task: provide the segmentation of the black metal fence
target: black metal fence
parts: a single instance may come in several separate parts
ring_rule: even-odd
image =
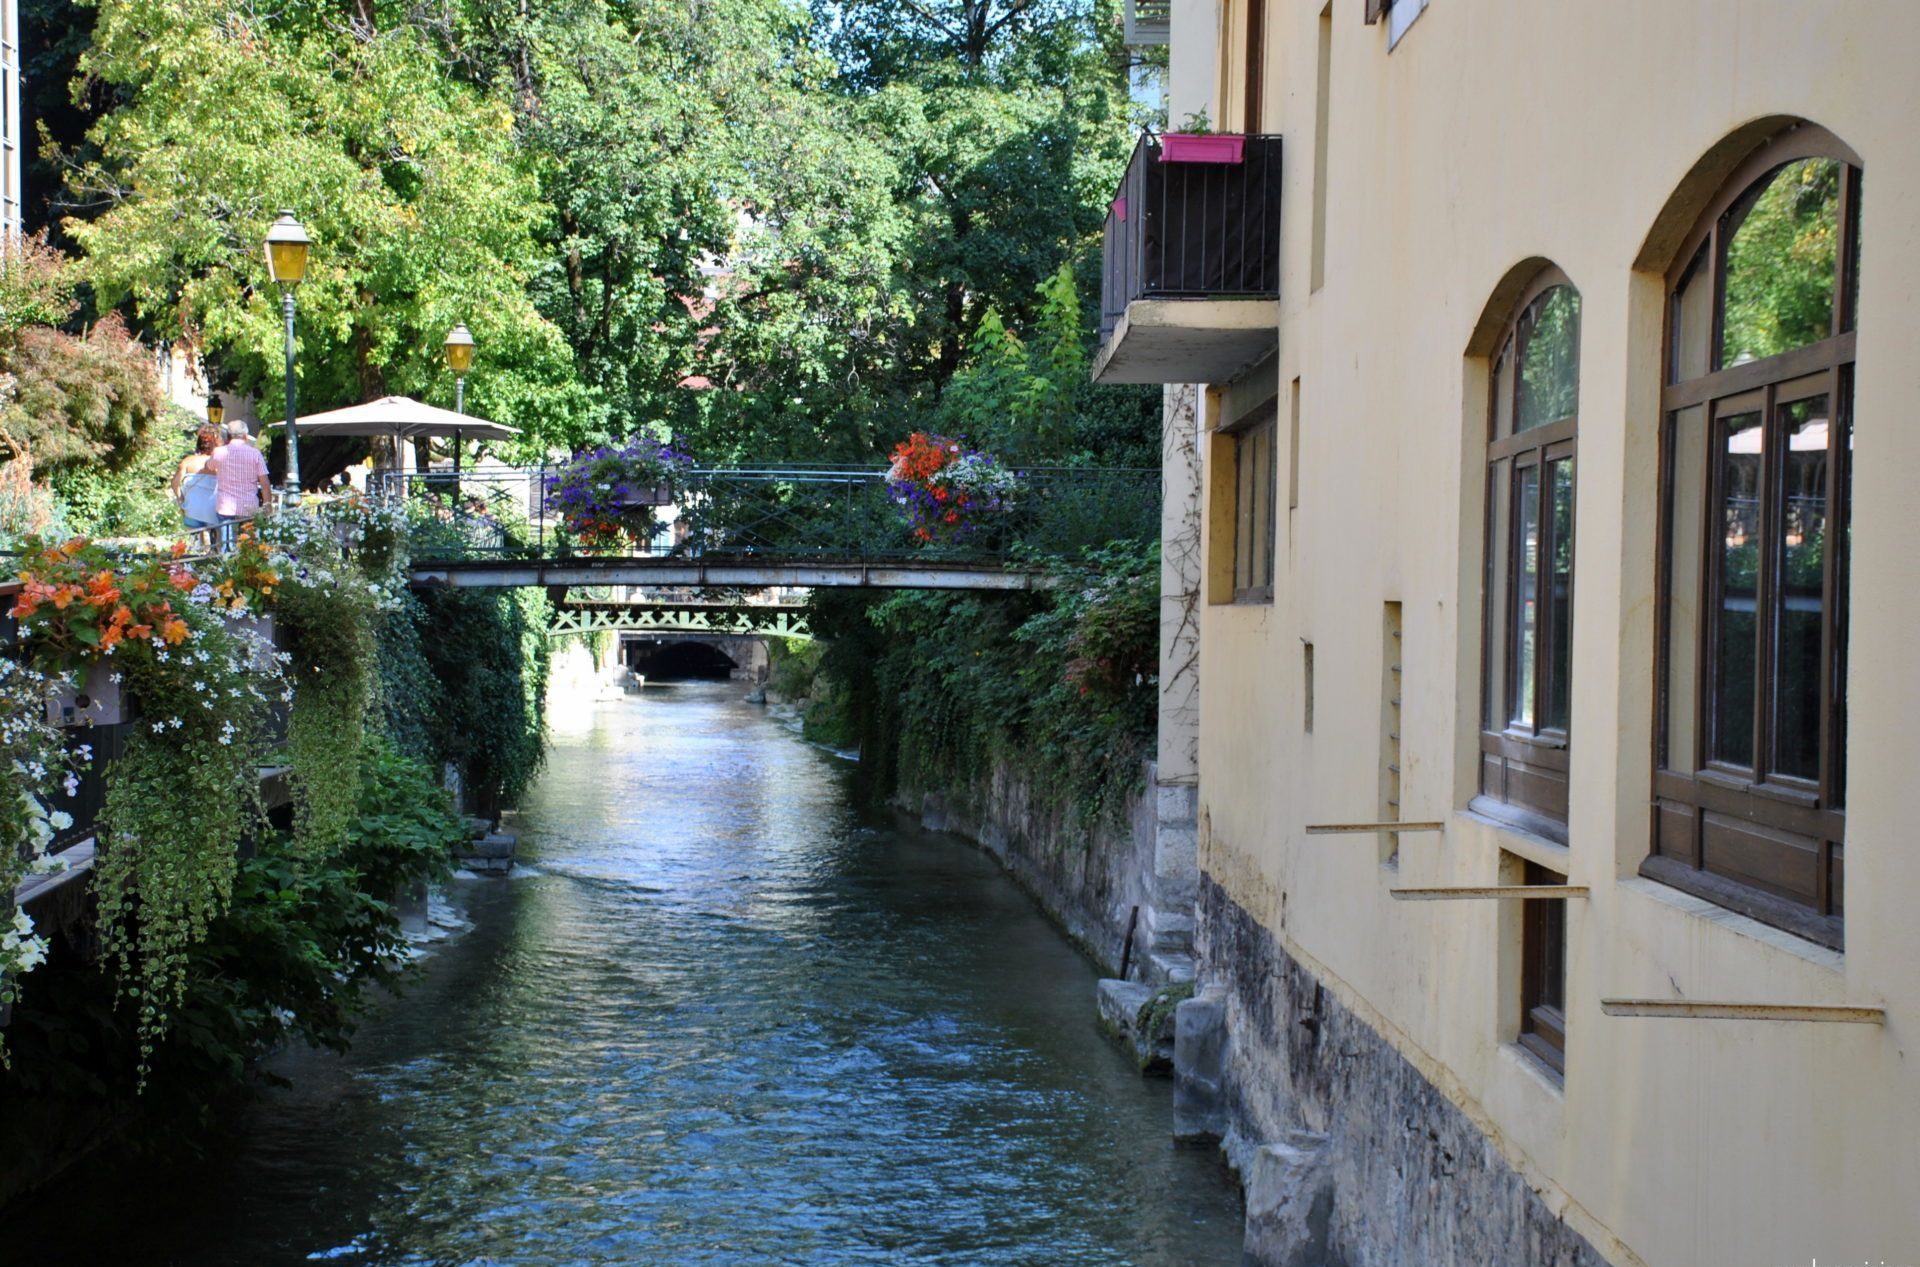
[[[675,493],[674,504],[655,508],[652,532],[611,551],[623,557],[774,561],[921,561],[990,566],[1025,557],[1075,557],[1084,548],[1120,539],[1151,539],[1159,532],[1160,478],[1157,469],[1031,468],[1019,470],[1001,508],[975,515],[972,529],[919,539],[881,468],[820,466],[698,470]],[[456,490],[446,473],[386,475],[378,495],[408,508],[410,554],[416,563],[559,558],[610,551],[570,534],[563,516],[546,504],[546,468],[478,472],[461,476]]]
[[[1164,162],[1162,140],[1149,134],[1141,137],[1109,210],[1104,235],[1101,338],[1108,338],[1131,302],[1145,298],[1277,297],[1280,283],[1281,137],[1272,135],[1246,136],[1240,163]]]

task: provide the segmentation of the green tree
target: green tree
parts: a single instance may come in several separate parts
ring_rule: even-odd
[[[114,87],[123,103],[97,120],[88,134],[98,156],[79,163],[69,182],[78,201],[105,209],[90,218],[69,217],[66,230],[85,252],[84,273],[104,306],[127,305],[143,329],[199,347],[232,386],[266,395],[278,384],[283,346],[278,298],[266,278],[259,243],[279,207],[295,208],[315,240],[308,280],[300,287],[303,406],[312,410],[394,392],[446,400],[452,395],[439,344],[456,320],[474,329],[486,370],[473,380],[473,410],[528,429],[532,443],[578,431],[598,406],[575,382],[566,340],[535,309],[527,293],[543,210],[533,178],[515,147],[513,111],[501,92],[487,93],[448,76],[442,56],[419,26],[381,23],[376,6],[360,5],[347,23],[300,5],[271,13],[223,0],[102,0],[92,46],[79,61],[80,80]]]

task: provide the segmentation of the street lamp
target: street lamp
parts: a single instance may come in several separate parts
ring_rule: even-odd
[[[207,422],[219,433],[221,429],[224,417],[224,406],[217,396],[210,395],[206,408],[206,414]]]
[[[456,376],[456,414],[464,415],[464,380],[472,365],[475,349],[475,342],[464,324],[460,322],[448,335],[444,344],[445,361]],[[457,473],[461,466],[463,439],[457,427],[454,439],[454,468]]]
[[[304,277],[307,267],[310,238],[291,210],[283,210],[266,235],[264,247],[270,279],[281,286],[285,327],[285,364],[286,426],[288,451],[287,484],[297,499],[301,486],[296,428],[295,359],[295,290]]]

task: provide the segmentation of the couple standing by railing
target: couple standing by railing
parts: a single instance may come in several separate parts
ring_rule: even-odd
[[[247,425],[239,420],[226,424],[226,443],[220,444],[219,428],[207,423],[197,430],[195,452],[182,459],[172,480],[173,497],[180,506],[187,530],[213,538],[217,528],[223,540],[231,538],[234,524],[257,515],[271,500],[272,493],[265,459],[253,445]]]

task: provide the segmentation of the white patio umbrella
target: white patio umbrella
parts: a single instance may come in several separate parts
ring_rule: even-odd
[[[519,429],[422,403],[407,397],[391,396],[371,402],[301,417],[296,421],[301,433],[324,436],[397,435],[403,438],[439,437],[461,435],[469,438],[498,439],[519,435]]]
[[[406,397],[391,396],[367,403],[323,412],[296,419],[300,435],[317,437],[390,436],[396,441],[395,461],[399,461],[400,440],[452,436],[457,442],[469,438],[481,440],[510,438],[521,433],[516,428],[429,405]],[[268,429],[285,426],[282,422],[275,422]]]

